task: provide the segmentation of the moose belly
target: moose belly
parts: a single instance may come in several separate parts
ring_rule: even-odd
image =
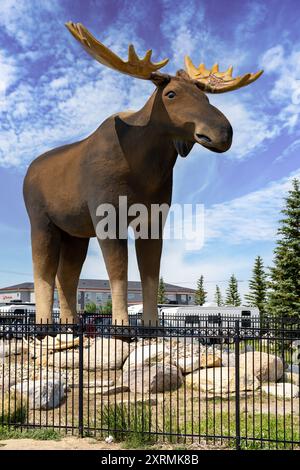
[[[49,214],[50,218],[55,225],[65,232],[72,236],[83,238],[90,238],[96,236],[93,224],[89,212],[87,208],[78,208],[78,210],[65,211],[61,210],[59,213],[55,212],[53,214]]]

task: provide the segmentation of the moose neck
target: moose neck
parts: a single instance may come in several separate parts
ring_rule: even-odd
[[[124,155],[130,167],[132,178],[139,182],[146,192],[151,192],[158,190],[172,174],[172,171],[177,158],[177,155],[170,132],[170,127],[169,118],[164,106],[158,89],[153,94],[142,109],[123,118],[119,116],[115,118],[115,127]]]

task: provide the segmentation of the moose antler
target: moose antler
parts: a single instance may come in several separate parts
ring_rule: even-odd
[[[104,65],[122,73],[142,79],[151,79],[151,74],[164,66],[168,63],[169,59],[165,59],[156,63],[151,62],[152,49],[147,51],[144,58],[140,59],[137,55],[133,45],[129,45],[128,52],[128,62],[124,61],[104,45],[96,39],[93,36],[80,22],[76,24],[69,22],[65,25],[71,33],[81,44],[84,48],[91,56]]]
[[[232,75],[233,68],[231,65],[226,72],[219,72],[218,64],[215,64],[210,70],[205,68],[205,66],[202,62],[197,69],[189,58],[191,57],[186,56],[185,61],[186,70],[188,75],[192,80],[196,80],[199,87],[204,91],[210,93],[222,93],[234,90],[248,85],[258,79],[263,74],[263,70],[256,73],[250,73],[233,78]]]

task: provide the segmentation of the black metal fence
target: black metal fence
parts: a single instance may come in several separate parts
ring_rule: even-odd
[[[254,318],[246,324],[236,317],[215,319],[202,317],[196,321],[186,323],[186,318],[165,317],[156,325],[143,326],[139,317],[131,317],[130,326],[112,325],[108,317],[88,315],[75,324],[56,323],[44,325],[28,322],[15,323],[7,319],[0,321],[0,429],[50,429],[82,436],[109,437],[137,445],[159,441],[171,443],[205,443],[220,447],[247,448],[300,448],[300,373],[300,320],[289,322],[283,320]]]

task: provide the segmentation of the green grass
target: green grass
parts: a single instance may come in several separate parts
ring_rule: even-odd
[[[59,432],[51,429],[21,429],[20,427],[4,426],[0,426],[0,440],[15,439],[24,439],[28,438],[38,440],[60,440],[61,436]]]
[[[240,434],[245,437],[241,441],[241,449],[292,449],[292,444],[277,441],[296,441],[300,442],[299,420],[291,417],[291,415],[279,416],[264,414],[259,414],[255,415],[254,420],[252,415],[241,414],[240,425]],[[187,422],[185,426],[176,424],[176,415],[173,415],[173,423],[169,422],[165,422],[165,431],[169,442],[176,442],[177,437],[171,435],[171,431],[180,434],[187,434],[200,435],[204,437],[207,435],[220,435],[227,436],[229,439],[223,439],[223,443],[227,443],[229,447],[235,447],[236,443],[234,438],[236,433],[235,422],[235,417],[233,413],[229,417],[227,412],[213,414],[211,411],[207,414],[207,418],[199,422]],[[255,439],[267,439],[269,442],[261,442]],[[207,438],[207,443],[213,443],[214,439]],[[255,438],[246,440],[246,435],[250,438]],[[271,442],[273,440],[278,442]]]
[[[193,441],[197,441],[199,436],[204,440],[206,436],[221,435],[228,437],[223,440],[222,444],[232,448],[236,446],[235,436],[236,434],[235,415],[224,411],[224,413],[208,411],[207,415],[203,414],[199,422],[196,416],[193,422],[189,420],[184,424],[181,416],[178,417],[175,411],[164,408],[164,419],[158,429],[163,435],[155,436],[155,428],[152,427],[153,436],[148,433],[151,428],[151,407],[145,404],[131,407],[131,409],[124,405],[117,404],[105,407],[102,420],[102,428],[108,429],[107,434],[112,434],[116,441],[122,441],[125,448],[141,448],[162,440],[171,444],[188,444],[192,439],[183,435],[189,434],[194,436]],[[240,419],[241,449],[292,449],[292,444],[277,441],[293,441],[300,442],[299,418],[289,415],[284,416],[280,415],[256,414],[255,416],[242,413]],[[207,444],[213,444],[219,439],[207,438]],[[260,441],[264,438],[268,441]]]
[[[122,441],[125,448],[141,448],[162,440],[171,444],[186,444],[193,440],[189,437],[184,437],[185,434],[193,434],[195,443],[200,435],[203,439],[210,435],[219,435],[228,436],[223,441],[223,445],[234,448],[236,444],[235,439],[236,430],[235,425],[235,416],[232,412],[229,417],[228,412],[216,412],[208,411],[207,415],[202,415],[200,423],[196,416],[193,422],[189,420],[183,425],[182,416],[178,416],[173,410],[164,409],[164,419],[158,429],[163,435],[155,436],[155,428],[152,426],[152,437],[148,432],[151,428],[151,407],[145,404],[131,407],[131,409],[124,405],[117,404],[108,406],[104,409],[101,427],[108,429],[107,434],[112,434],[116,441]],[[292,444],[277,441],[296,441],[300,442],[299,421],[296,417],[264,414],[251,415],[242,413],[240,420],[240,435],[244,436],[241,440],[241,449],[292,449]],[[207,438],[207,444],[214,444],[218,439]],[[268,439],[265,443],[261,439]],[[249,437],[246,441],[245,436]]]
[[[6,393],[3,397],[0,407],[0,426],[14,424],[21,424],[25,422],[26,418],[27,409],[25,405],[20,398],[18,394],[14,393]]]
[[[107,405],[103,408],[102,413],[101,425],[102,429],[106,429],[108,434],[112,435],[116,441],[123,441],[125,448],[139,448],[148,446],[155,442],[155,438],[147,432],[151,429],[151,406],[144,404],[137,404],[130,406],[123,404],[118,404],[114,405]]]

